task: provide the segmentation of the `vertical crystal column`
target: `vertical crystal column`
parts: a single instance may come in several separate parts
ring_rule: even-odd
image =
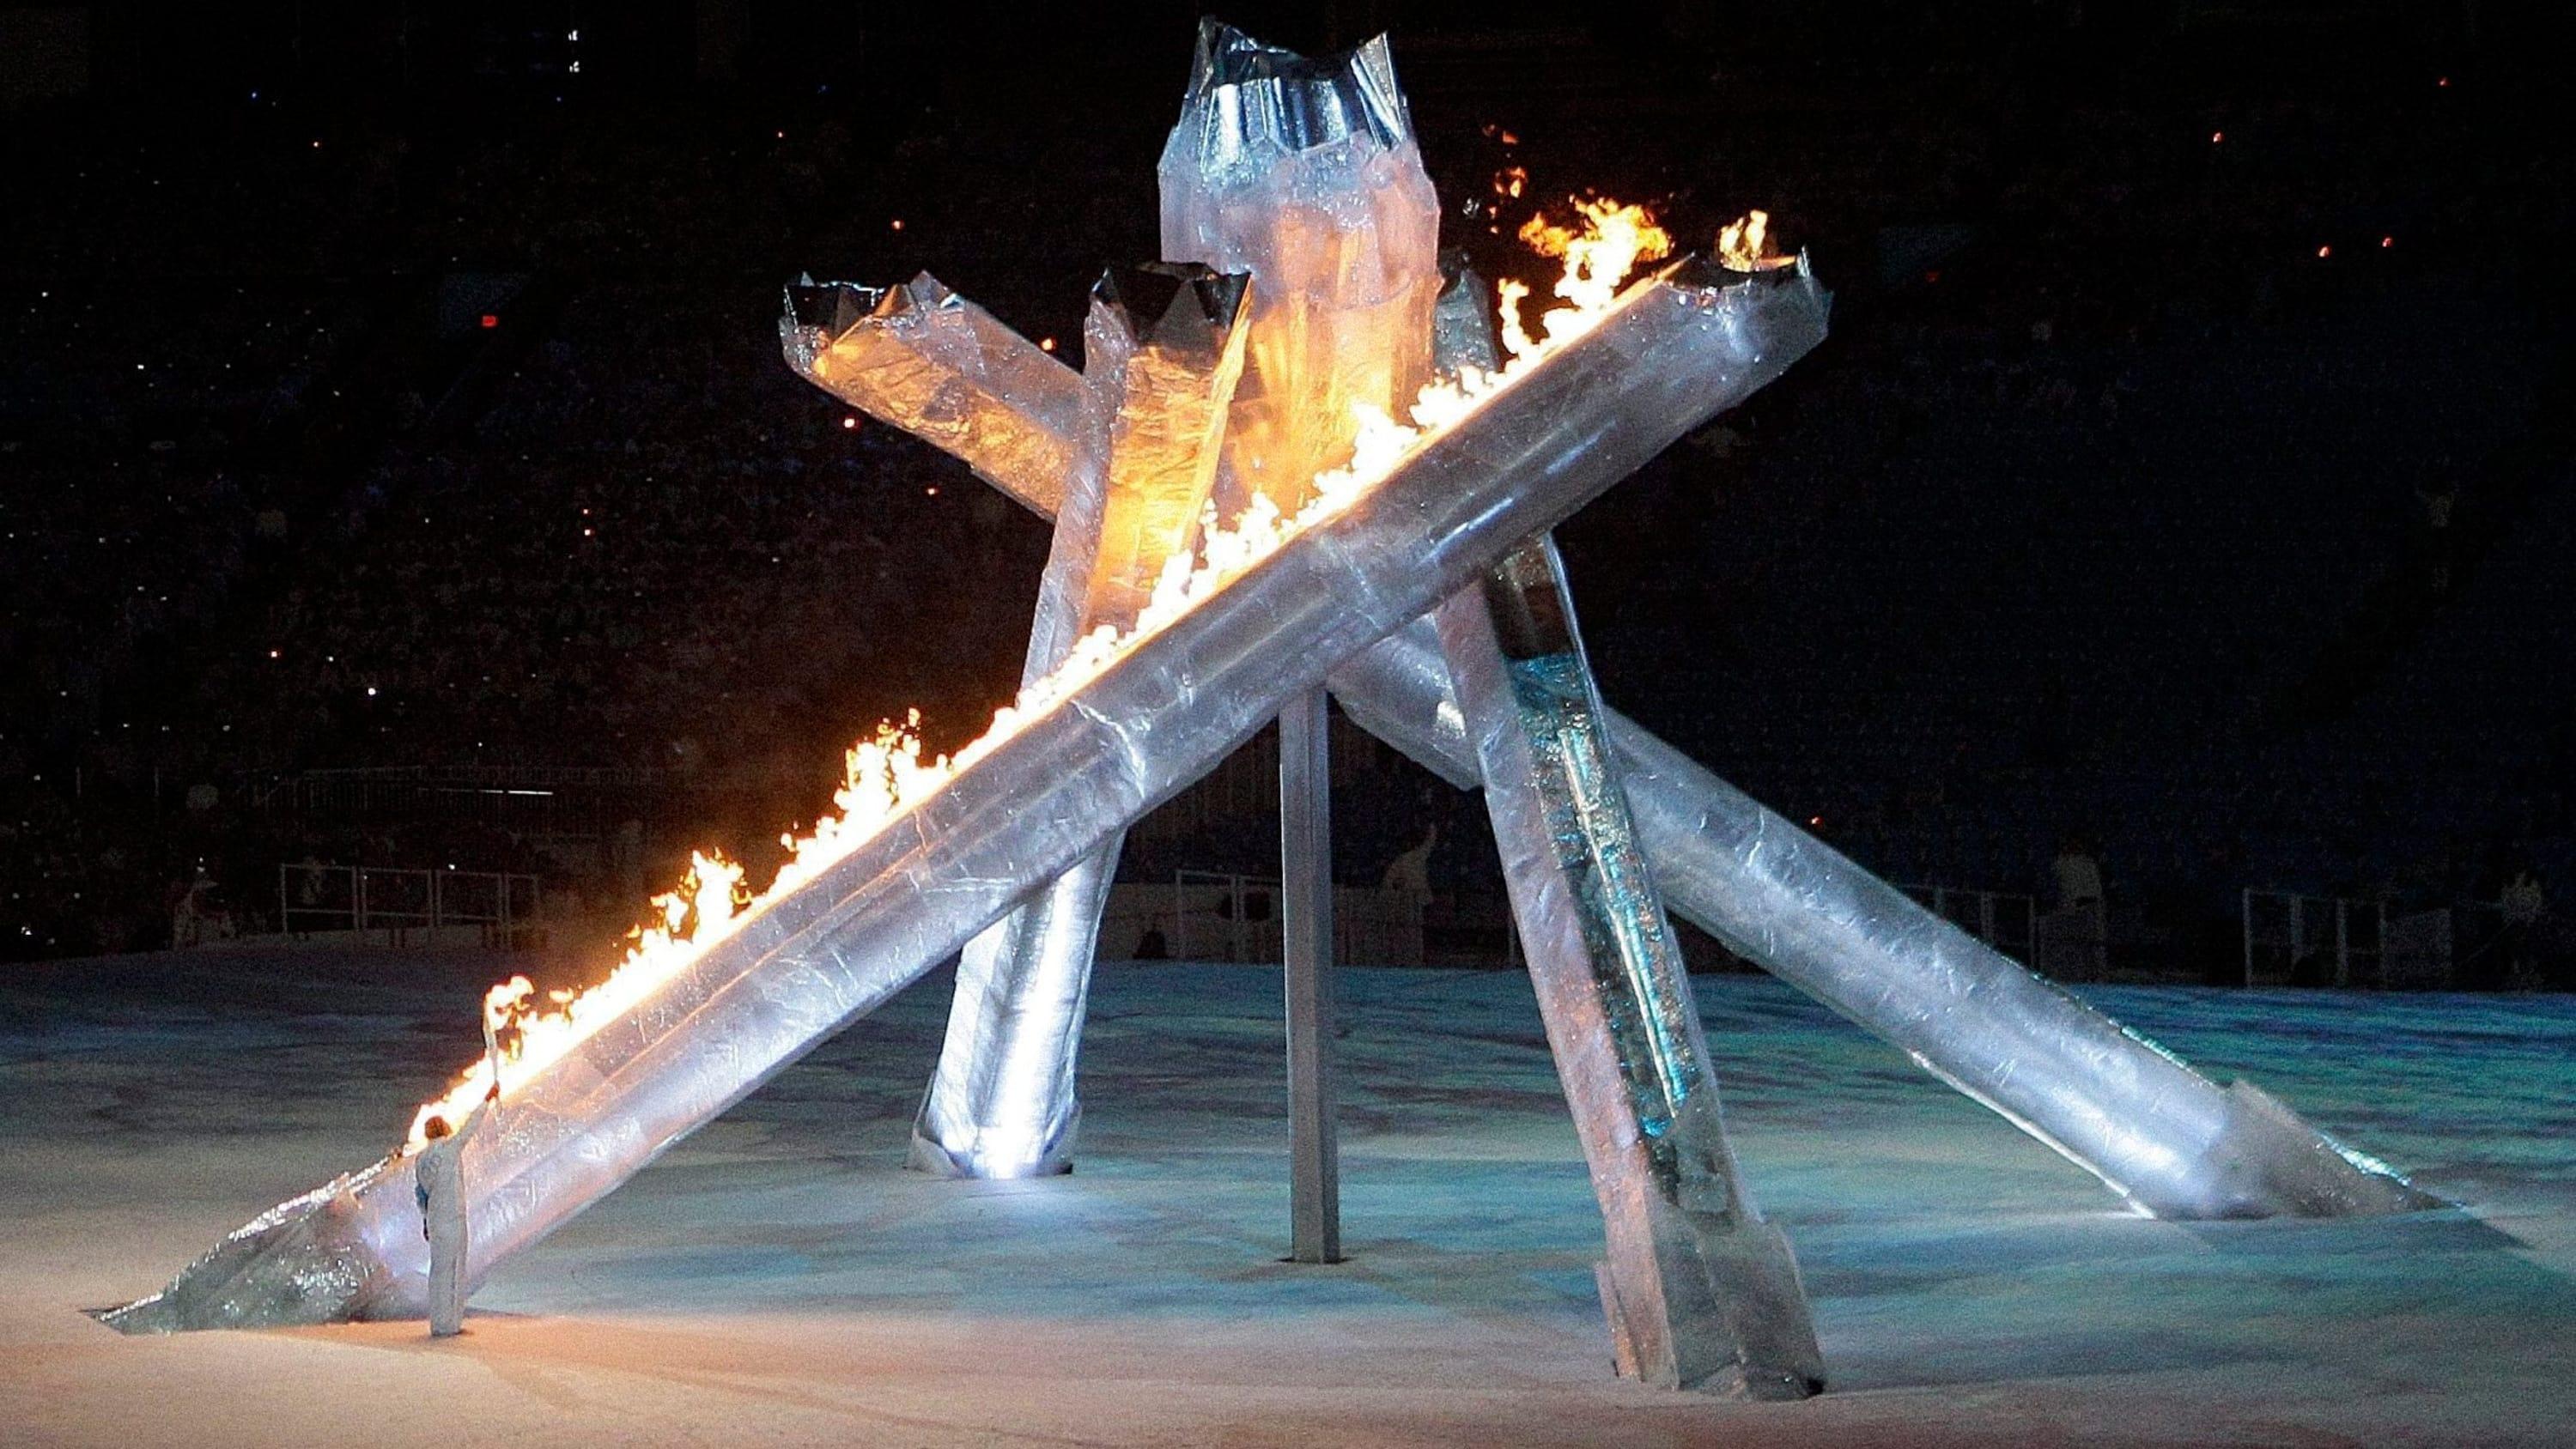
[[[2414,1211],[2441,1205],[2382,1163],[2326,1137],[2247,1081],[2223,1088],[2170,1053],[1936,916],[1613,711],[1611,728],[1630,770],[1624,779],[1662,886],[1674,908],[1736,951],[1890,1043],[1934,1075],[2092,1173],[2143,1210],[2171,1219],[2362,1215]],[[906,406],[906,399],[833,378],[816,380],[836,395],[959,456],[1003,492],[1045,516],[1064,502],[1063,445],[1017,453],[994,446],[996,437],[1045,436],[1066,395],[1083,391],[1078,373],[1016,338],[1016,350],[997,349],[994,370],[1020,379],[1000,397],[1017,415],[991,435],[966,434]],[[1426,618],[1343,666],[1332,683],[1352,721],[1463,788],[1475,785],[1479,767],[1460,730],[1435,632]],[[814,299],[881,293],[840,283],[794,289],[795,311],[781,325],[791,363],[812,378],[811,359],[838,333],[809,320]]]
[[[1428,375],[1431,309],[1437,290],[1438,200],[1423,165],[1383,35],[1341,56],[1313,60],[1265,45],[1213,20],[1202,21],[1184,108],[1158,164],[1164,255],[1254,275],[1257,283],[1246,372],[1228,429],[1218,503],[1227,516],[1259,495],[1293,512],[1314,475],[1348,460],[1360,406],[1401,418]]]
[[[1762,1218],[1740,1182],[1725,1134],[1702,1031],[1677,948],[1640,851],[1554,547],[1544,536],[1520,547],[1482,583],[1444,603],[1437,616],[1444,654],[1484,772],[1487,804],[1552,1050],[1603,1212],[1608,1253],[1598,1276],[1621,1371],[1655,1384],[1754,1398],[1800,1398],[1821,1388],[1821,1358],[1794,1260],[1784,1237]]]
[[[1107,274],[1095,288],[1085,336],[1085,371],[1105,463],[1073,478],[1059,518],[1024,673],[1031,680],[1053,668],[1085,632],[1133,625],[1168,557],[1190,546],[1212,483],[1229,403],[1243,366],[1248,280],[1192,265],[1158,265]],[[1099,925],[1123,836],[1112,836],[1103,847],[969,943],[962,954],[941,1061],[914,1126],[911,1166],[948,1176],[1017,1177],[1068,1171],[1079,1119],[1074,1066]]]

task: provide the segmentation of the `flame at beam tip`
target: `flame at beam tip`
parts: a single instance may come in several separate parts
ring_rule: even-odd
[[[1530,288],[1507,279],[1497,287],[1507,362],[1494,372],[1475,369],[1425,385],[1401,422],[1366,404],[1355,405],[1357,428],[1352,461],[1315,477],[1309,499],[1292,515],[1259,494],[1230,525],[1219,527],[1210,504],[1200,545],[1170,557],[1135,625],[1124,632],[1105,626],[1078,640],[1063,665],[1023,689],[1013,704],[996,711],[991,728],[952,756],[924,757],[918,709],[899,724],[889,720],[847,750],[834,815],[823,815],[806,835],[781,834],[788,857],[768,886],[755,894],[745,886],[745,867],[713,851],[696,851],[680,884],[653,898],[651,919],[629,932],[627,952],[605,980],[577,991],[538,992],[523,975],[495,986],[484,1000],[485,1025],[500,1044],[498,1068],[479,1060],[416,1113],[401,1155],[419,1151],[432,1116],[460,1122],[498,1081],[505,1104],[513,1091],[732,934],[758,909],[819,875],[959,772],[1012,737],[1026,722],[1103,671],[1129,648],[1182,615],[1294,537],[1340,513],[1424,442],[1609,316],[1620,299],[1619,286],[1638,264],[1670,255],[1671,238],[1642,207],[1605,200],[1576,202],[1582,229],[1555,228],[1533,219],[1543,238],[1522,237],[1546,255],[1565,257],[1566,271],[1553,290],[1564,303],[1543,314],[1535,338],[1524,329],[1518,308]]]
[[[1768,235],[1769,213],[1754,208],[1737,221],[1722,228],[1718,237],[1716,251],[1720,264],[1732,270],[1749,273],[1775,269],[1791,265],[1795,259],[1778,253],[1772,246]]]

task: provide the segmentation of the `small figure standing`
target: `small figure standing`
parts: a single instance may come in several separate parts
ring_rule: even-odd
[[[496,1081],[482,1102],[453,1130],[443,1116],[432,1116],[423,1126],[427,1141],[415,1164],[415,1195],[422,1214],[424,1235],[430,1245],[429,1290],[430,1335],[437,1338],[461,1334],[465,1295],[461,1277],[467,1250],[467,1205],[461,1164],[466,1145],[483,1124],[501,1094]]]
[[[2107,917],[2100,864],[2091,846],[2080,837],[2068,836],[2051,865],[2059,899],[2056,915],[2062,924],[2056,928],[2074,949],[2076,962],[2052,961],[2051,968],[2059,973],[2098,980],[2107,974]]]
[[[443,1116],[432,1116],[422,1127],[427,1142],[415,1163],[415,1193],[430,1251],[428,1300],[432,1338],[444,1338],[461,1334],[465,1295],[461,1279],[468,1246],[468,1211],[462,1171],[464,1149],[500,1099],[500,1054],[492,1012],[486,1010],[483,1026],[490,1086],[483,1101],[454,1129]]]
[[[1380,889],[1415,903],[1428,903],[1433,897],[1428,866],[1429,860],[1439,841],[1438,824],[1429,825],[1423,838],[1413,847],[1394,858],[1382,873]]]

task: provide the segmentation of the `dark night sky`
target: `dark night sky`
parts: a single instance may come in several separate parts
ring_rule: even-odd
[[[1045,533],[930,451],[843,419],[775,362],[776,287],[800,270],[883,282],[925,266],[1030,334],[1075,338],[1089,278],[1154,248],[1152,162],[1183,76],[1191,6],[429,5],[0,6],[0,461],[11,553],[1,758],[17,919],[75,945],[138,940],[169,880],[205,860],[243,876],[284,850],[444,850],[398,833],[314,840],[233,804],[312,766],[521,761],[683,770],[695,783],[668,828],[715,818],[748,841],[813,808],[815,766],[864,721],[923,702],[953,740],[1010,687]],[[1453,235],[1491,272],[1539,270],[1462,206],[1522,166],[1533,202],[1585,188],[1652,201],[1686,242],[1763,205],[1838,292],[1836,338],[1745,414],[1677,449],[1564,531],[1604,685],[1650,724],[1888,873],[2027,888],[2067,832],[2092,839],[2135,899],[2215,891],[2217,876],[2474,895],[2508,862],[2576,869],[2564,599],[2567,159],[2538,8],[2467,4],[1642,6],[1611,13],[1452,3],[1234,6],[1227,17],[1279,43],[1316,47],[1390,29]],[[1360,877],[1420,825],[1414,781],[1348,822]],[[2428,537],[2430,497],[2455,501],[2451,531]],[[709,598],[704,638],[669,621]]]

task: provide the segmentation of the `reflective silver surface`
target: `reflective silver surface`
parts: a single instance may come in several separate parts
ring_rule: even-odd
[[[1623,304],[1590,333],[1414,451],[1375,489],[1291,541],[1117,659],[801,887],[753,911],[721,942],[509,1093],[506,1114],[467,1150],[473,1281],[565,1221],[827,1037],[930,969],[1025,896],[1216,763],[1327,671],[1463,586],[1519,539],[1557,523],[1693,426],[1767,382],[1823,335],[1824,298],[1804,276],[1719,287],[1678,266]],[[277,1209],[242,1232],[258,1240],[201,1261],[119,1323],[142,1331],[420,1314],[426,1255],[407,1180],[372,1169]],[[275,1288],[243,1310],[226,1293],[245,1277]]]
[[[1229,418],[1218,501],[1227,518],[1258,495],[1293,513],[1315,475],[1348,461],[1359,406],[1400,419],[1429,375],[1431,310],[1438,285],[1439,201],[1423,165],[1383,36],[1345,55],[1313,61],[1258,44],[1214,20],[1202,22],[1198,65],[1158,166],[1162,254],[1254,276],[1256,291],[1246,375]]]
[[[2162,1217],[2321,1216],[2407,1211],[2439,1204],[2380,1163],[2331,1140],[2244,1083],[2225,1090],[2159,1047],[1938,917],[1612,710],[1611,730],[1629,764],[1626,782],[1639,831],[1670,907],[1738,952],[1905,1051],[1916,1062],[2096,1175],[2141,1209]],[[1453,783],[1470,789],[1481,780],[1427,619],[1336,670],[1333,691],[1353,720]],[[1009,494],[1040,512],[1053,512],[1063,475],[1027,471],[988,475]],[[890,414],[887,420],[938,443],[937,433]]]
[[[938,445],[1009,494],[1020,481],[1044,479],[1041,496],[1013,495],[1050,516],[1060,507],[1068,480],[1098,444],[1087,432],[1094,419],[1081,376],[924,272],[903,286],[882,289],[804,279],[790,288],[780,326],[783,355],[794,370],[844,402]]]
[[[1024,684],[1057,667],[1076,638],[1096,627],[1132,627],[1167,558],[1192,546],[1213,480],[1226,411],[1243,366],[1249,278],[1185,264],[1111,272],[1094,291],[1084,353],[1092,437],[1106,437],[1106,460],[1076,472],[1059,516],[1024,669]],[[1103,847],[969,943],[962,955],[941,1059],[915,1124],[909,1164],[938,1175],[1004,1179],[1069,1171],[1079,1119],[1075,1069],[1090,972],[1122,837],[1114,835]]]
[[[1636,837],[1556,551],[1544,537],[1520,546],[1483,580],[1443,604],[1436,615],[1444,657],[1486,782],[1484,792],[1532,981],[1605,1224],[1604,1302],[1623,1367],[1650,1384],[1753,1398],[1803,1398],[1822,1387],[1822,1361],[1792,1252],[1745,1192],[1727,1139],[1701,1024],[1673,936]]]

